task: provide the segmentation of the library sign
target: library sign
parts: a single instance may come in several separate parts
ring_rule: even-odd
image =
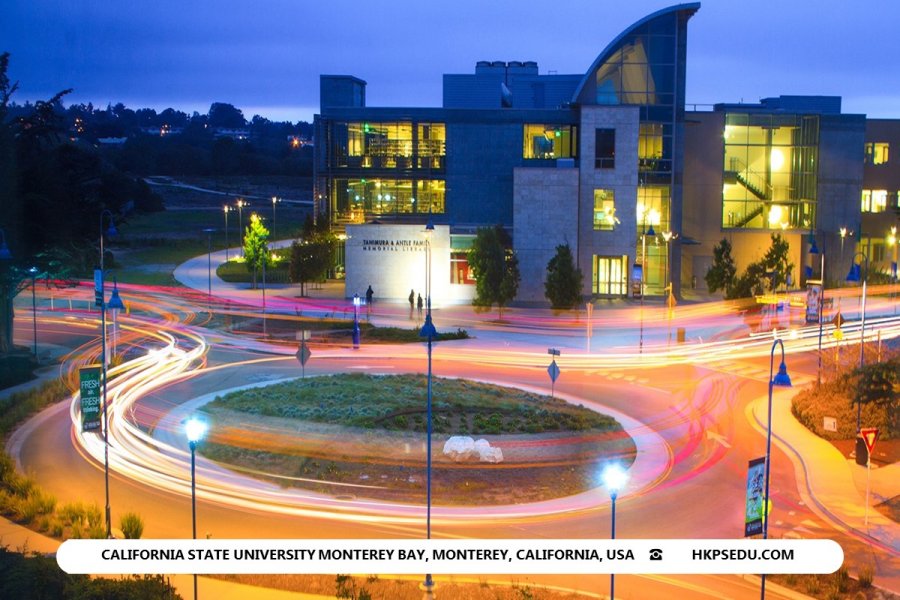
[[[421,251],[426,249],[426,243],[424,240],[416,239],[363,239],[362,244],[362,251],[369,251],[386,252]]]

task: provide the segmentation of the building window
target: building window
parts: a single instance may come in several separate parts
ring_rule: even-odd
[[[444,180],[434,179],[407,180],[403,179],[347,179],[339,178],[334,180],[332,192],[332,212],[334,221],[363,222],[367,216],[401,214],[421,214],[426,213],[443,214],[445,210],[445,198],[446,186]]]
[[[663,134],[664,128],[662,123],[645,122],[640,124],[638,143],[638,148],[639,170],[644,171],[667,171],[668,164],[662,165],[663,151]]]
[[[595,146],[595,168],[600,169],[611,169],[615,168],[615,129],[596,129]]]
[[[622,296],[626,295],[627,256],[605,256],[593,255],[592,293],[596,295],[611,296]]]
[[[455,284],[474,285],[476,282],[473,272],[468,262],[468,252],[451,252],[451,278],[450,283]]]
[[[862,190],[861,212],[875,213],[884,212],[887,207],[887,200],[888,192],[885,190]]]
[[[418,126],[418,140],[417,144],[418,154],[418,167],[426,169],[442,169],[444,166],[444,160],[446,153],[446,126],[442,123],[420,123]]]
[[[610,231],[614,229],[616,224],[620,222],[615,213],[614,191],[606,189],[594,189],[594,196],[593,225],[594,230],[603,231]]]
[[[872,165],[879,165],[888,163],[889,159],[889,143],[885,142],[871,142],[865,144],[865,163]]]
[[[577,128],[571,125],[525,124],[523,138],[523,159],[541,159],[574,158],[577,153]]]

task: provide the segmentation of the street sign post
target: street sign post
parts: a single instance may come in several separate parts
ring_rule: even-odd
[[[82,367],[79,371],[80,393],[82,420],[82,432],[100,430],[101,424],[100,414],[101,408],[101,388],[102,382],[101,378],[102,370],[100,366],[91,366],[87,367]]]
[[[553,358],[551,362],[547,369],[549,375],[551,380],[551,398],[554,397],[554,390],[555,382],[560,374],[560,369]],[[548,354],[555,357],[561,354],[559,350],[554,348],[548,348]]]
[[[299,336],[301,340],[300,347],[295,355],[300,363],[302,370],[302,377],[305,378],[305,366],[311,356],[311,352],[305,341],[309,338],[309,331],[303,330]]]
[[[870,484],[871,462],[872,452],[878,437],[879,430],[876,428],[861,428],[859,434],[865,444],[867,451],[867,459],[866,463],[867,469],[867,482],[866,489],[865,512],[864,522],[867,527],[868,523],[868,511],[870,495]]]

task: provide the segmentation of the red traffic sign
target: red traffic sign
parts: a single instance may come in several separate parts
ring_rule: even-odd
[[[864,428],[860,430],[860,434],[864,441],[869,454],[871,455],[874,446],[877,440],[878,436],[878,428]]]

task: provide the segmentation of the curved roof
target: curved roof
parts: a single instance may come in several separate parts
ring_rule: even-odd
[[[691,2],[672,6],[655,12],[641,19],[633,24],[621,33],[611,42],[606,47],[597,57],[582,79],[575,91],[572,97],[572,102],[576,104],[585,86],[595,74],[598,68],[607,62],[611,57],[619,48],[624,39],[642,26],[658,18],[672,13],[687,12],[689,17],[693,15],[700,7],[700,2]]]

